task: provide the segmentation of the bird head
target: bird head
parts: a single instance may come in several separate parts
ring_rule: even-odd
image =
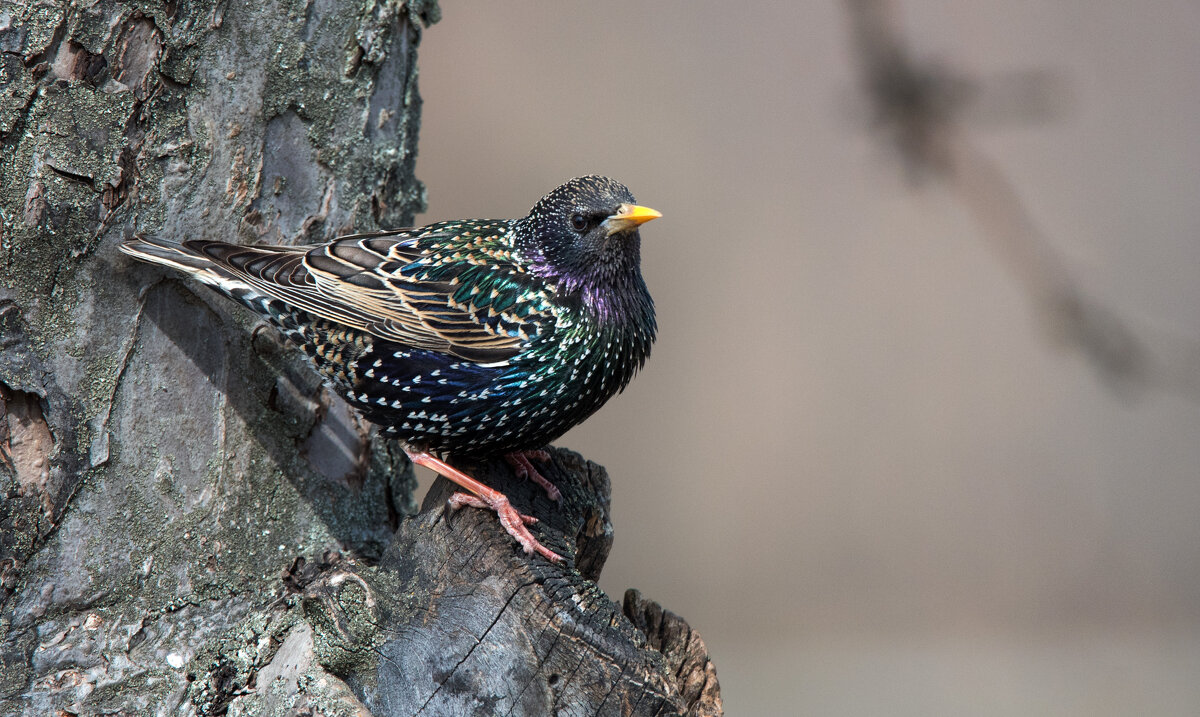
[[[594,290],[640,277],[640,225],[661,216],[659,212],[636,204],[631,192],[621,183],[603,176],[590,175],[570,180],[552,191],[536,203],[528,215],[518,223],[516,248],[532,272],[560,285],[560,289],[585,288]]]

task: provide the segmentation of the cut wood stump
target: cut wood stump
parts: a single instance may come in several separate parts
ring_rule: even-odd
[[[318,565],[298,565],[284,578],[300,597],[306,621],[295,629],[311,633],[312,653],[325,671],[342,681],[371,715],[720,715],[722,710],[715,670],[698,635],[679,617],[630,590],[621,609],[595,585],[614,536],[609,518],[609,480],[603,468],[558,448],[542,472],[562,490],[562,506],[553,504],[538,485],[515,478],[504,461],[463,467],[509,495],[516,507],[541,519],[532,529],[541,542],[567,559],[560,565],[524,554],[489,511],[467,508],[452,511],[445,502],[456,487],[441,478],[433,485],[418,516],[403,523],[379,565],[372,568],[333,556]]]

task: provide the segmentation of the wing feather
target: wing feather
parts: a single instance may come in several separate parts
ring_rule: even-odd
[[[378,337],[412,347],[439,351],[482,363],[501,363],[512,357],[553,316],[526,303],[520,312],[497,311],[491,304],[495,297],[491,290],[470,295],[453,275],[431,278],[422,270],[440,259],[432,247],[454,237],[447,234],[415,234],[409,231],[351,235],[317,247],[239,246],[219,242],[187,241],[184,246],[219,264],[265,295],[272,296],[314,315],[361,330]],[[528,276],[515,267],[496,266],[497,279],[512,275],[528,281]],[[480,268],[478,263],[470,263],[473,276]]]

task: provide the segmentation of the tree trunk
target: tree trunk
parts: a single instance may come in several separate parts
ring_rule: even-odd
[[[434,2],[114,2],[0,3],[0,525],[0,714],[461,714],[469,712],[659,714],[720,712],[715,676],[699,641],[680,619],[635,596],[626,598],[627,619],[594,585],[610,539],[604,471],[567,453],[556,453],[555,475],[568,490],[562,511],[510,481],[504,466],[479,467],[496,486],[513,488],[518,507],[544,518],[538,535],[574,560],[559,568],[520,554],[489,514],[469,508],[447,517],[440,486],[415,519],[412,470],[402,452],[359,421],[276,336],[219,296],[118,256],[116,245],[132,235],[306,244],[352,231],[409,225],[424,198],[413,172],[419,112],[414,55],[423,25],[438,19]]]

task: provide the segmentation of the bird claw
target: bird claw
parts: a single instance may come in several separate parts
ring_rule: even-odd
[[[455,492],[447,501],[450,508],[455,511],[465,506],[488,510],[496,510],[493,506],[486,501],[474,495],[462,492]],[[540,522],[536,517],[529,515],[517,513],[517,514],[525,525],[532,525]]]
[[[561,491],[535,468],[530,460],[532,458],[544,463],[550,461],[550,454],[544,450],[528,450],[509,453],[505,457],[506,461],[512,466],[517,477],[532,480],[544,489],[550,499],[561,505],[562,499]]]
[[[561,556],[545,547],[532,535],[526,526],[538,523],[538,518],[519,513],[502,494],[491,500],[461,492],[455,492],[447,501],[453,511],[465,506],[495,511],[504,530],[517,541],[528,555],[536,553],[555,563],[564,561]]]
[[[447,501],[452,511],[467,505],[495,511],[506,532],[519,542],[526,553],[531,554],[536,553],[555,563],[563,561],[562,557],[541,545],[529,531],[527,526],[536,523],[538,519],[517,512],[504,494],[482,483],[428,452],[405,448],[405,452],[413,463],[427,467],[463,488],[470,493],[455,492]]]

